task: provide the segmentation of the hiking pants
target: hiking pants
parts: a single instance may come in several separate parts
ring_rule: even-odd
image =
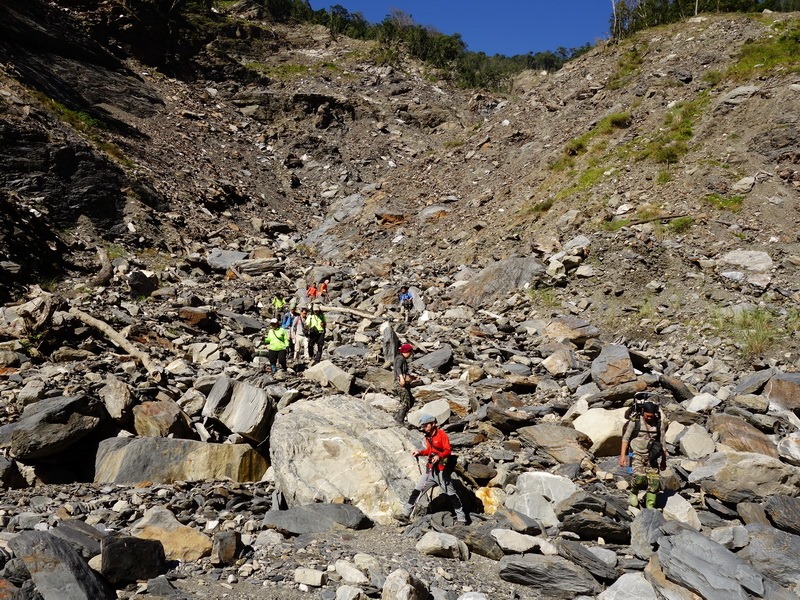
[[[400,404],[396,413],[395,414],[395,421],[399,424],[403,424],[407,414],[412,406],[414,401],[414,399],[410,390],[410,386],[402,386],[395,381],[394,388],[395,395],[400,399]]]
[[[318,363],[321,359],[324,345],[324,332],[318,332],[313,330],[309,332],[308,342],[309,350],[309,357],[312,358],[314,363]]]
[[[309,358],[309,344],[308,337],[299,335],[295,335],[295,341],[293,357],[293,361],[297,362],[300,356],[303,359]]]
[[[434,466],[421,475],[404,508],[403,515],[410,516],[419,497],[435,486],[439,486],[443,493],[447,495],[451,503],[457,518],[458,522],[465,522],[466,518],[461,501],[452,483],[449,471],[445,470],[440,470]]]
[[[279,364],[282,369],[285,370],[287,369],[287,353],[286,348],[282,350],[268,350],[268,358],[270,365],[272,373],[275,373],[277,369],[277,364]]]

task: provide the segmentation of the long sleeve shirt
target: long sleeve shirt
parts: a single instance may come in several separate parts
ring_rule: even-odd
[[[434,466],[440,471],[445,469],[447,460],[452,454],[449,438],[445,432],[441,428],[436,427],[432,434],[425,436],[426,448],[418,452],[420,456],[429,456],[428,464],[431,464],[430,458],[433,454],[439,456],[439,460]]]

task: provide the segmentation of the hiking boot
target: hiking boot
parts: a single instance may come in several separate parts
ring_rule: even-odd
[[[656,509],[657,494],[649,492],[645,496],[645,507],[649,509]]]
[[[629,495],[628,499],[629,501],[629,505],[633,507],[637,507],[639,506],[639,502],[638,495],[635,493],[631,492]]]

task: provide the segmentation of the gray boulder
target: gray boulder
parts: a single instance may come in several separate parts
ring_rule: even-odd
[[[779,584],[800,593],[800,536],[762,525],[754,524],[746,526],[749,536],[749,543],[735,555]]]
[[[346,396],[330,396],[307,401],[298,401],[277,416],[270,435],[271,462],[274,469],[276,486],[283,494],[290,506],[300,506],[320,501],[333,502],[348,501],[376,521],[387,524],[393,522],[393,515],[402,508],[419,474],[411,451],[422,446],[421,434],[397,427],[391,416],[361,400]]]
[[[453,294],[456,300],[473,307],[484,306],[499,298],[504,298],[542,277],[545,272],[545,267],[534,256],[513,258],[498,261],[487,266]]]
[[[640,573],[625,573],[608,588],[597,596],[597,600],[660,600],[661,596],[656,591],[652,584]]]
[[[240,381],[235,381],[223,375],[217,381],[209,393],[202,411],[202,416],[213,418],[219,421],[231,431],[259,444],[265,440],[269,434],[269,428],[276,411],[275,402],[264,390]]]
[[[51,456],[61,452],[93,432],[108,416],[102,403],[94,397],[84,395],[69,398],[62,397],[45,400],[27,406],[13,431],[11,438],[11,452],[14,457],[24,460],[35,460]]]
[[[268,467],[264,458],[248,445],[220,444],[210,444],[197,441],[154,437],[142,438],[111,438],[100,443],[95,462],[95,483],[136,483],[144,481],[167,483],[180,480],[189,481],[229,478],[235,481],[259,481]]]
[[[373,522],[357,507],[345,504],[316,503],[283,510],[271,510],[266,513],[263,520],[263,526],[276,529],[295,535],[310,533],[318,533],[341,529],[359,530],[371,527]]]
[[[499,564],[499,577],[506,581],[536,588],[538,592],[549,598],[561,598],[570,600],[581,594],[594,595],[600,592],[601,587],[587,570],[559,556],[524,555],[504,557]]]
[[[26,531],[17,535],[9,541],[9,546],[17,557],[22,560],[30,573],[38,592],[47,600],[65,599],[76,600],[116,600],[117,596],[113,589],[89,567],[85,560],[65,541],[47,533],[38,531]]]
[[[116,535],[110,535],[103,538],[101,553],[101,572],[112,584],[116,585],[144,579],[150,579],[166,573],[168,569],[163,545],[159,540],[140,539],[132,536]]]
[[[520,428],[517,432],[520,439],[524,444],[540,450],[561,464],[580,463],[585,459],[592,459],[587,449],[592,446],[592,440],[584,434],[579,432],[572,428],[546,423]]]
[[[782,373],[774,376],[770,379],[765,388],[764,393],[770,402],[770,408],[774,410],[793,410],[800,409],[800,373]]]
[[[636,381],[636,375],[627,348],[616,344],[605,345],[599,356],[592,361],[591,369],[592,379],[598,386],[602,390],[622,384]]]
[[[453,361],[453,352],[452,347],[448,344],[442,344],[441,347],[433,351],[418,358],[413,361],[413,366],[419,369],[424,369],[433,372],[445,372],[449,370]]]
[[[722,453],[718,452],[706,458],[701,465],[690,474],[689,483],[700,483],[705,492],[725,502],[736,503],[761,499],[777,494],[796,496],[800,493],[800,468],[786,464],[774,458],[760,454],[739,452]]]
[[[346,394],[350,391],[354,377],[328,360],[324,360],[317,364],[310,367],[303,372],[303,376],[307,379],[318,382],[323,387],[331,386],[340,392]]]
[[[657,554],[663,570],[668,579],[696,592],[705,598],[725,598],[739,600],[749,600],[751,594],[762,597],[764,593],[764,578],[746,562],[727,549],[701,534],[684,530],[675,535],[662,539]]]
[[[768,499],[765,509],[771,520],[777,527],[795,535],[800,535],[800,498],[782,495],[775,495]]]
[[[634,555],[643,560],[648,560],[653,552],[659,541],[665,534],[660,530],[666,521],[661,512],[656,510],[644,509],[635,517],[630,526],[630,532],[631,536],[630,545]]]

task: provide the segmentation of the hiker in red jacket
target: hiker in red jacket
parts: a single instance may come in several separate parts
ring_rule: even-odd
[[[426,447],[422,450],[415,450],[412,456],[428,456],[426,471],[421,476],[402,512],[397,518],[400,522],[408,522],[414,507],[419,497],[437,484],[450,500],[459,523],[465,524],[467,520],[461,501],[451,481],[451,472],[454,466],[449,439],[446,433],[437,426],[436,418],[426,414],[420,418],[420,426],[425,436]]]

